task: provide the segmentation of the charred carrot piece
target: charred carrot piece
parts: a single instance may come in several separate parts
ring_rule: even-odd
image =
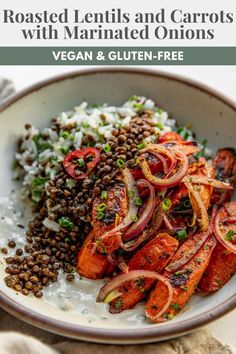
[[[107,258],[103,254],[96,252],[94,252],[94,245],[96,241],[96,236],[93,230],[87,237],[78,255],[77,260],[77,269],[80,275],[88,278],[95,279],[101,278],[104,273],[106,270],[109,264]]]
[[[154,239],[149,242],[132,257],[128,264],[130,270],[135,270],[139,269],[150,270],[158,272],[161,272],[167,264],[177,249],[178,247],[178,241],[166,233],[162,233],[157,235]],[[155,282],[151,279],[138,279],[135,281],[128,281],[125,283],[117,290],[121,295],[115,299],[110,302],[110,313],[118,313],[124,310],[132,308],[139,302],[146,297],[147,292]]]
[[[91,232],[87,237],[77,257],[77,269],[80,275],[93,279],[97,279],[102,277],[109,265],[106,255],[96,251],[95,248],[96,243],[103,234],[115,227],[118,218],[122,218],[125,216],[127,208],[127,202],[125,185],[121,182],[118,181],[114,187],[109,189],[105,199],[96,198],[93,204],[92,217],[93,230]]]
[[[236,272],[236,254],[229,252],[219,243],[218,243],[213,252],[209,265],[203,275],[199,284],[199,290],[205,293],[213,292],[218,290],[225,285]]]
[[[167,132],[165,133],[161,136],[159,137],[158,142],[158,143],[162,143],[170,141],[179,141],[183,142],[184,140],[178,133],[174,132]]]
[[[164,274],[169,280],[171,285],[173,288],[173,297],[170,305],[168,309],[161,318],[163,321],[171,319],[179,313],[187,303],[194,292],[202,276],[208,265],[214,248],[216,243],[215,239],[212,235],[209,238],[196,255],[192,258],[190,262],[183,266],[183,267],[173,274],[166,272]],[[166,286],[162,283],[158,282],[154,289],[151,292],[146,304],[146,313],[149,318],[153,320],[160,310],[166,303],[168,296],[168,291]]]
[[[181,246],[174,255],[171,260],[171,261],[166,268],[167,271],[172,273],[180,267],[181,267],[181,262],[183,262],[188,263],[200,249],[209,236],[209,232],[197,232],[186,239]]]
[[[222,181],[230,183],[233,187],[236,187],[236,150],[231,148],[225,148],[223,149],[219,149],[213,161],[213,167],[215,171],[216,177],[216,178]],[[222,192],[218,190],[214,190],[214,192],[211,199],[213,204],[219,203],[220,201],[224,202],[229,201],[232,195],[233,191],[226,191],[222,197]]]
[[[206,161],[204,158],[200,158],[198,162],[194,162],[189,165],[188,170],[188,174],[191,175],[207,176],[213,178],[214,176],[214,170],[206,165]],[[172,208],[174,208],[179,205],[179,203],[187,198],[188,198],[188,193],[187,189],[184,184],[180,184],[180,185],[176,191],[171,198],[172,204]],[[201,185],[199,186],[198,187],[198,191],[200,196],[203,201],[206,208],[208,209],[210,204],[211,197],[212,191],[212,186]]]

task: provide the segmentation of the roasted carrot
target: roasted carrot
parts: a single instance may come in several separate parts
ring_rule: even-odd
[[[97,197],[93,203],[92,218],[93,229],[87,237],[77,257],[77,269],[80,275],[93,279],[101,278],[109,265],[106,255],[95,250],[96,243],[103,234],[115,227],[117,220],[124,217],[126,213],[127,207],[126,190],[124,184],[121,182],[117,182],[115,186],[107,191],[106,199],[102,200]],[[101,220],[98,213],[102,206],[104,216]]]
[[[167,264],[177,249],[178,245],[178,241],[166,233],[160,233],[152,240],[148,243],[135,254],[131,259],[128,264],[130,270],[135,270],[139,269],[150,270],[158,272],[161,272]],[[128,281],[121,286],[117,291],[122,294],[118,297],[110,302],[110,313],[118,313],[124,310],[132,308],[139,302],[146,297],[147,292],[155,282],[151,279],[138,279],[135,281]]]
[[[184,140],[178,133],[174,132],[167,132],[165,133],[159,137],[158,142],[158,143],[162,143],[170,141],[179,141],[183,142]]]
[[[171,261],[166,268],[166,270],[172,273],[178,269],[181,262],[183,262],[188,263],[200,249],[207,239],[209,235],[209,232],[197,232],[186,239],[181,246],[174,255],[171,260]]]
[[[109,264],[107,259],[106,256],[100,253],[96,252],[94,252],[94,245],[96,241],[96,236],[94,230],[87,236],[87,237],[78,255],[77,260],[77,269],[80,275],[89,278],[94,279],[98,279],[102,277],[107,268]]]
[[[190,164],[189,165],[188,170],[188,174],[190,175],[194,175],[205,176],[213,178],[214,176],[214,171],[211,167],[207,165],[205,158],[200,158],[198,162],[194,162]],[[187,189],[184,184],[180,184],[178,188],[176,190],[171,197],[172,204],[172,208],[179,206],[179,204],[187,198],[188,198],[188,193]],[[196,187],[200,196],[203,201],[206,208],[207,209],[209,208],[211,197],[212,191],[212,187],[210,186],[203,185],[199,185]]]
[[[230,183],[233,187],[236,187],[236,150],[231,148],[225,148],[223,149],[219,149],[213,161],[213,167],[215,171],[216,177],[218,179],[222,181]],[[224,202],[229,201],[232,195],[233,191],[231,190],[222,193],[222,191],[218,190],[214,190],[211,200],[212,200],[212,204],[218,204]]]
[[[195,256],[192,258],[190,262],[185,265],[176,272],[172,274],[166,271],[164,272],[164,276],[169,279],[170,283],[173,288],[173,297],[170,305],[167,311],[163,315],[160,319],[164,321],[171,319],[180,312],[189,300],[192,295],[195,291],[196,287],[209,263],[211,255],[216,243],[214,236],[210,236],[206,242]],[[166,286],[162,283],[158,282],[154,289],[151,292],[146,304],[146,314],[150,319],[155,321],[156,316],[160,310],[166,303],[168,296],[168,291]]]
[[[199,283],[199,290],[205,293],[213,292],[218,290],[227,283],[232,276],[236,273],[236,254],[229,252],[218,242],[217,245],[213,251],[211,259],[209,265],[203,275]]]

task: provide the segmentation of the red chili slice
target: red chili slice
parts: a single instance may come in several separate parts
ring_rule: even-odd
[[[100,151],[99,150],[95,148],[89,147],[90,148],[85,148],[73,151],[67,154],[63,162],[63,165],[68,174],[73,178],[78,180],[86,178],[92,171],[96,166],[98,163],[100,155]],[[79,161],[80,160],[84,161],[84,165],[86,168],[86,172],[80,170],[80,167],[83,167],[83,165],[80,166]],[[92,161],[90,161],[86,162],[86,157],[90,156],[89,155],[93,158]]]

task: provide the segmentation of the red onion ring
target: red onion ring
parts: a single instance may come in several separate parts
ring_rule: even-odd
[[[154,185],[160,187],[171,187],[177,185],[183,178],[186,174],[188,166],[188,160],[186,154],[184,154],[181,150],[175,149],[173,152],[176,158],[181,160],[181,165],[176,173],[172,176],[168,178],[160,178],[156,176],[152,175],[151,171],[147,162],[144,156],[142,154],[139,158],[140,164],[143,174],[148,181]],[[160,147],[160,153],[164,150],[169,150],[166,148]]]
[[[173,230],[173,227],[170,222],[166,214],[163,215],[163,220],[168,230],[171,231]]]
[[[230,224],[232,224],[236,223],[236,216],[231,216],[227,217],[221,220],[222,223],[226,223],[226,222]]]
[[[159,153],[155,153],[153,150],[152,154],[156,156],[162,163],[163,167],[165,173],[167,173],[168,165],[166,159]]]
[[[192,207],[197,216],[199,216],[199,210],[201,219],[200,224],[201,231],[203,231],[203,232],[207,230],[209,226],[209,222],[207,210],[199,194],[196,192],[191,184],[185,180],[184,183],[186,186],[188,190],[190,201],[191,202],[192,200]],[[198,209],[197,209],[194,204],[196,203],[198,207]],[[195,203],[193,201],[194,199]]]
[[[211,186],[215,188],[224,189],[233,189],[233,187],[228,183],[223,182],[216,179],[211,178],[202,176],[192,175],[190,176],[186,176],[183,180],[183,182],[187,181],[187,182],[195,184],[202,184]]]
[[[157,231],[161,225],[162,224],[164,212],[160,206],[160,202],[158,202],[158,204],[156,208],[153,213],[152,218],[149,225],[147,227],[138,238],[129,242],[125,243],[123,243],[122,239],[120,245],[123,250],[127,252],[130,252],[134,250],[143,242],[150,239],[154,236],[156,235]]]
[[[172,151],[160,144],[149,144],[148,146],[140,151],[141,153],[148,152],[160,159],[163,165],[164,172],[167,174],[173,169],[176,164],[176,158],[172,152]],[[166,160],[162,155],[162,154],[166,156],[170,161],[171,162],[169,168]]]
[[[136,182],[137,186],[144,185],[149,189],[149,196],[146,207],[142,214],[139,218],[138,221],[131,225],[125,233],[123,237],[123,240],[127,241],[133,238],[142,232],[151,218],[155,208],[155,192],[153,187],[148,181],[141,179]]]
[[[161,316],[169,307],[171,303],[173,296],[173,289],[168,279],[161,275],[157,273],[152,271],[142,270],[134,270],[132,271],[131,271],[127,274],[121,274],[113,278],[113,279],[102,286],[97,297],[97,302],[103,302],[110,293],[118,288],[124,283],[128,281],[134,280],[138,278],[149,278],[154,279],[160,281],[164,283],[168,289],[169,293],[168,298],[165,305],[159,312],[156,316],[152,317],[146,312],[146,315],[150,318],[155,321],[159,321],[158,320]]]
[[[225,238],[225,234],[223,234],[220,228],[220,223],[222,222],[221,217],[221,210],[223,209],[220,209],[215,218],[214,227],[214,232],[215,236],[220,243],[228,250],[233,253],[236,254],[236,245],[233,245],[229,240],[228,242]]]

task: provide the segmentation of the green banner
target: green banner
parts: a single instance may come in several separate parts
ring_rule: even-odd
[[[236,65],[236,47],[114,47],[25,47],[0,47],[0,65],[122,65],[211,65]]]

